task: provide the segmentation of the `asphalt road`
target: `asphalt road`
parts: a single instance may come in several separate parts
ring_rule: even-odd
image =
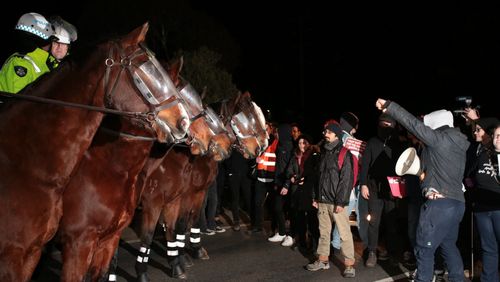
[[[207,250],[210,257],[209,261],[194,260],[194,265],[187,271],[188,281],[326,281],[344,280],[349,281],[375,281],[379,282],[394,281],[407,281],[407,270],[401,265],[391,265],[387,262],[382,262],[374,268],[366,268],[363,264],[361,258],[362,247],[359,238],[355,238],[355,246],[357,255],[356,272],[356,277],[349,279],[343,278],[341,274],[343,270],[342,263],[339,255],[330,255],[331,269],[312,272],[308,271],[303,267],[311,260],[307,255],[288,247],[283,247],[276,243],[267,242],[267,238],[270,234],[262,233],[255,235],[248,232],[247,226],[243,226],[239,232],[234,231],[226,225],[227,231],[210,236],[202,234],[202,243]],[[133,230],[129,227],[123,234],[119,252],[118,282],[130,281],[135,281],[135,273],[134,266],[139,243]],[[165,254],[166,250],[161,236],[157,236],[152,249],[149,266],[149,276],[152,281],[172,281],[175,280],[167,275],[168,271]],[[44,282],[59,281],[60,263],[56,252],[55,259],[45,260],[35,281]]]

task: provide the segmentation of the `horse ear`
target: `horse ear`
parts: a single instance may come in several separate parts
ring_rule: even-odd
[[[167,65],[167,72],[169,76],[176,86],[178,84],[179,76],[180,76],[180,72],[182,68],[183,64],[183,57],[181,56],[180,58],[175,60],[174,62],[169,63],[165,64]]]
[[[128,44],[131,45],[137,45],[145,40],[146,35],[149,28],[149,23],[147,22],[142,25],[142,26],[135,29],[127,35],[124,37],[123,42]]]

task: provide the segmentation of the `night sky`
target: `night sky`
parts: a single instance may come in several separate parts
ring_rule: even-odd
[[[500,27],[497,7],[475,1],[462,2],[436,1],[426,4],[416,1],[371,1],[364,4],[357,1],[338,1],[343,3],[320,4],[309,2],[274,4],[270,1],[188,1],[191,9],[204,14],[226,30],[240,48],[237,57],[229,59],[237,64],[231,69],[234,81],[240,90],[249,90],[260,106],[271,110],[276,119],[301,122],[307,131],[319,131],[325,118],[338,118],[341,112],[347,110],[357,113],[361,119],[361,136],[364,126],[373,127],[377,111],[374,106],[376,97],[383,97],[396,101],[414,113],[424,113],[441,108],[454,109],[461,106],[454,101],[456,96],[473,96],[473,105],[481,105],[483,115],[498,115],[500,64]],[[85,18],[89,11],[99,9],[99,1],[71,2],[75,9],[69,9],[67,2],[57,0],[25,7],[17,7],[1,17],[1,31],[6,35],[23,13],[33,11],[47,15],[58,14],[76,25],[84,35],[89,21],[105,22],[104,11],[102,18]],[[104,4],[107,13],[122,14],[124,21],[121,27],[141,19],[141,15],[133,14],[134,6],[148,2],[152,5],[165,5],[166,1],[143,1],[127,6],[130,1],[117,1],[123,5],[117,11]],[[1,55],[2,60],[10,54],[10,50],[3,45]],[[47,3],[54,3],[50,9]]]

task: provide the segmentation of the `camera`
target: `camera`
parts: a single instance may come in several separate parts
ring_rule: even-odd
[[[470,96],[460,96],[456,97],[456,99],[457,102],[461,102],[465,103],[466,107],[470,107],[470,106],[472,102],[472,97]]]
[[[460,108],[460,109],[453,110],[453,113],[456,114],[461,114],[465,113],[465,108],[473,108],[476,110],[477,110],[481,107],[479,105],[475,107],[471,107],[472,103],[473,100],[471,96],[457,96],[455,99],[458,104],[459,104]]]

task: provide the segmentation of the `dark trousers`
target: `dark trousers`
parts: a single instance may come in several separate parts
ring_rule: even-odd
[[[307,245],[306,234],[309,232],[310,235],[309,240],[311,244],[311,249],[316,251],[319,238],[319,224],[317,214],[317,209],[313,209],[309,210],[297,210],[296,217],[296,227],[298,240],[298,244],[302,247],[306,247]]]
[[[253,222],[254,228],[262,228],[262,224],[264,219],[264,212],[265,206],[264,208],[267,193],[273,190],[274,182],[262,182],[256,179],[254,190],[254,217]]]
[[[251,184],[252,180],[245,174],[241,174],[237,173],[229,175],[229,184],[231,192],[232,197],[231,201],[231,205],[233,218],[233,223],[235,224],[240,222],[239,207],[240,209],[240,192],[242,193],[243,199],[244,207],[249,213],[251,209],[250,201],[251,203]]]
[[[490,281],[500,281],[499,273],[498,269],[500,245],[500,210],[492,210],[494,211],[475,212],[474,215],[481,242],[483,268],[481,275],[481,281],[489,282]]]
[[[221,161],[218,165],[218,173],[216,178],[217,186],[217,191],[216,189],[217,195],[217,207],[216,214],[222,214],[223,212],[223,197],[225,185],[226,177],[226,170],[222,162]]]
[[[285,218],[284,207],[287,197],[280,194],[281,187],[277,189],[273,189],[271,195],[272,195],[273,209],[274,218],[276,219],[279,235],[285,235],[286,233],[286,225]]]
[[[367,231],[368,249],[371,251],[376,251],[379,241],[380,224],[383,219],[384,222],[383,227],[384,225],[386,247],[389,254],[395,256],[401,249],[400,245],[401,239],[399,235],[398,220],[398,211],[395,200],[379,199],[377,193],[370,193],[370,197],[368,200],[368,209],[370,216],[370,220],[368,223]]]
[[[459,201],[445,198],[446,199],[428,200],[422,205],[420,213],[419,223],[417,230],[415,254],[416,254],[418,272],[415,281],[423,281],[427,282],[432,280],[433,274],[435,255],[436,249],[440,246],[442,255],[448,268],[449,276],[449,281],[464,281],[463,262],[459,250],[456,245],[458,236],[459,226],[464,214],[465,208],[465,204]]]
[[[207,229],[215,230],[216,225],[215,218],[217,207],[217,201],[218,203],[217,194],[217,181],[214,181],[209,187],[205,194],[204,202],[201,211],[199,221],[200,230],[204,231]]]

